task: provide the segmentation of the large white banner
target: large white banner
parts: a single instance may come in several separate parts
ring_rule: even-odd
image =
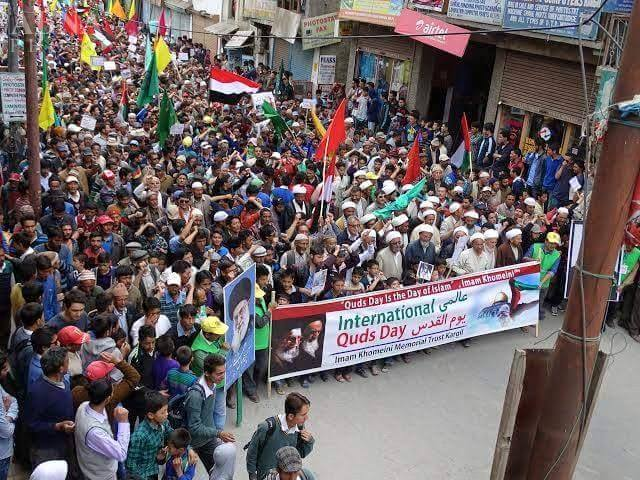
[[[273,311],[270,364],[270,381],[318,371],[337,368],[418,350],[482,335],[537,324],[539,316],[539,291],[540,267],[536,261],[437,282],[355,296],[350,296],[328,301],[279,307]]]

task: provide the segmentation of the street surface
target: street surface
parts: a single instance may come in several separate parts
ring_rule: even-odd
[[[312,406],[307,427],[316,437],[315,450],[304,462],[321,479],[419,480],[432,479],[477,480],[489,478],[496,437],[514,348],[529,348],[560,328],[562,317],[548,317],[541,325],[539,339],[516,330],[474,339],[471,347],[466,349],[456,343],[443,346],[428,355],[413,353],[411,364],[395,363],[389,372],[375,378],[363,379],[355,375],[352,384],[339,384],[331,378],[326,384],[318,380],[307,390],[295,387],[311,399]],[[640,363],[640,346],[618,328],[605,333],[600,349],[607,351],[620,352],[610,362],[575,476],[575,480],[637,480],[640,470],[640,419],[637,400],[640,390],[637,368]],[[274,392],[270,400],[261,392],[262,402],[257,405],[245,399],[245,420],[240,428],[234,428],[235,411],[229,411],[227,424],[238,440],[236,479],[246,480],[245,453],[242,448],[248,441],[257,423],[283,410],[283,398]],[[556,334],[536,346],[551,347]],[[202,480],[208,478],[200,464],[197,479]],[[15,474],[10,478],[23,479],[25,475]]]
[[[563,319],[547,314],[537,339],[518,330],[482,337],[474,340],[471,347],[466,349],[457,343],[443,346],[428,355],[413,353],[411,364],[395,363],[390,371],[375,378],[363,379],[355,375],[351,384],[339,384],[331,378],[326,384],[319,380],[306,391],[297,384],[296,389],[309,396],[312,403],[308,428],[316,438],[315,449],[304,463],[322,479],[420,480],[431,479],[480,480],[489,478],[496,437],[514,348],[528,348],[558,329]],[[600,479],[615,480],[637,479],[640,471],[640,418],[637,399],[640,394],[640,381],[636,372],[640,361],[640,346],[618,328],[606,332],[600,348],[610,352],[612,335],[616,333],[612,351],[625,350],[614,358],[605,376],[597,405],[574,479],[582,480]],[[232,428],[241,449],[248,440],[256,424],[283,409],[283,398],[274,392],[270,401],[265,398],[257,405],[245,399],[245,421],[240,429]],[[244,451],[240,450],[236,472],[236,479],[246,479]],[[554,335],[536,347],[552,347]]]

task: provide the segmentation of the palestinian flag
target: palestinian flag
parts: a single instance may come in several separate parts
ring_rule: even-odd
[[[471,142],[469,125],[465,113],[463,113],[461,124],[461,132],[463,140],[451,159],[451,164],[455,165],[459,169],[464,172],[468,171],[472,168],[471,155]]]
[[[259,88],[258,84],[248,79],[226,70],[212,67],[210,73],[210,101],[226,104],[237,104],[242,96],[258,92]]]

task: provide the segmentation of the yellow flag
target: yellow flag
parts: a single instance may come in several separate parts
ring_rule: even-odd
[[[121,0],[114,0],[112,4],[111,10],[110,13],[117,17],[121,20],[123,21],[127,20],[127,17],[120,1]]]
[[[39,112],[38,121],[39,126],[42,130],[46,130],[50,128],[55,122],[55,113],[53,104],[51,98],[48,83],[45,86],[43,93],[43,97],[41,107]]]
[[[171,61],[171,53],[169,48],[166,43],[161,36],[156,40],[155,50],[155,54],[157,66],[158,73],[162,73]]]
[[[92,66],[91,63],[91,56],[97,56],[94,44],[87,33],[84,33],[81,44],[80,57],[81,62],[88,63],[86,64],[90,65],[92,70],[100,70],[100,67]]]
[[[52,0],[52,1],[49,6],[50,12],[55,12],[58,8],[58,0]]]
[[[131,20],[136,14],[136,5],[135,0],[131,0],[131,2],[127,16],[128,20]]]
[[[317,115],[315,111],[315,107],[312,107],[310,111],[313,123],[318,134],[322,137],[325,135],[326,131],[325,127],[323,125],[317,116]]]

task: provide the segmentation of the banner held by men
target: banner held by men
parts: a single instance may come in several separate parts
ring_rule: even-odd
[[[280,307],[273,311],[270,363],[270,381],[357,364],[491,333],[537,324],[539,315],[539,295],[540,265],[536,261],[437,282],[320,302]]]

